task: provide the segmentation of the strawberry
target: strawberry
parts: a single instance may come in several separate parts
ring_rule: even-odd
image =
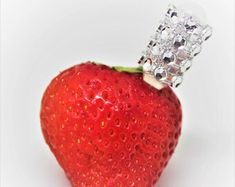
[[[114,69],[104,65],[98,65],[94,63],[88,62],[78,65],[76,65],[64,71],[52,80],[45,92],[42,101],[40,117],[42,130],[46,141],[61,166],[64,170],[73,187],[125,187],[129,186],[144,187],[151,187],[157,182],[163,170],[167,164],[176,147],[181,130],[181,123],[182,115],[180,102],[170,87],[166,87],[160,90],[156,89],[143,81],[142,74],[136,73],[119,72]]]

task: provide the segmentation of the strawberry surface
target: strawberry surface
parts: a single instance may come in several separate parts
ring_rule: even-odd
[[[64,170],[73,187],[125,187],[129,186],[142,187],[150,187],[155,185],[173,153],[178,141],[181,130],[181,124],[182,114],[180,102],[170,87],[168,87],[158,90],[143,81],[142,74],[138,73],[126,73],[117,71],[107,66],[89,62],[78,65],[76,65],[62,72],[52,80],[45,92],[42,101],[40,117],[42,130],[46,141],[61,166]]]

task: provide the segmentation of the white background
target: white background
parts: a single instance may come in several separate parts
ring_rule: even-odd
[[[153,33],[162,14],[166,9],[168,3],[181,4],[189,1],[149,0],[21,0],[2,0],[1,15],[2,13],[1,36],[2,51],[1,58],[1,176],[1,187],[68,187],[69,183],[43,140],[40,129],[39,118],[40,100],[44,90],[51,79],[60,71],[78,62],[89,60],[93,60],[112,65],[119,65],[134,66],[149,38]],[[176,91],[182,103],[184,113],[183,130],[179,146],[161,178],[158,187],[234,187],[234,112],[234,21],[234,7],[233,0],[194,0],[204,8],[207,15],[207,22],[213,26],[214,32],[213,37],[205,44],[202,52],[194,61],[193,68],[186,74],[184,83]]]

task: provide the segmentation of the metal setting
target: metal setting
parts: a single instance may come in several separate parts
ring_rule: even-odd
[[[202,48],[202,44],[212,35],[212,29],[209,25],[205,25],[201,24],[199,20],[195,17],[187,14],[181,10],[178,10],[174,5],[170,5],[167,11],[164,19],[157,28],[155,35],[151,37],[147,47],[139,61],[143,66],[144,73],[147,73],[155,77],[156,80],[162,83],[170,86],[175,87],[179,86],[183,80],[183,76],[186,71],[191,68],[192,63],[192,59],[200,53]]]

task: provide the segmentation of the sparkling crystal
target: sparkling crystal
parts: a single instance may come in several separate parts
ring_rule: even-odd
[[[152,69],[152,61],[149,59],[147,59],[145,63],[143,65],[143,70],[146,72],[150,72]]]
[[[198,44],[196,44],[192,46],[191,55],[192,56],[197,56],[201,51],[201,46]]]
[[[187,31],[190,32],[195,31],[193,30],[197,28],[197,26],[196,22],[191,18],[190,18],[186,21],[185,26]]]
[[[167,40],[168,39],[171,32],[171,29],[169,27],[165,27],[161,32],[161,37],[159,37],[163,40]]]
[[[190,69],[191,65],[192,65],[192,61],[190,60],[185,60],[181,62],[181,72],[185,72]]]
[[[146,58],[143,54],[143,57],[142,55],[138,63],[140,64],[144,64],[144,63],[146,59]]]
[[[176,87],[181,84],[183,78],[183,74],[190,68],[192,64],[192,60],[196,55],[200,53],[202,47],[202,43],[210,37],[212,33],[212,30],[210,26],[201,24],[197,18],[178,10],[175,6],[170,6],[166,14],[154,35],[151,39],[143,56],[140,60],[140,63],[143,64],[143,70],[155,76],[159,81],[171,86]]]
[[[183,77],[181,76],[173,76],[171,82],[171,86],[173,87],[177,87],[182,83],[183,79]]]
[[[167,74],[166,70],[162,67],[159,67],[154,70],[154,74],[157,80],[163,80],[167,78]]]
[[[211,27],[207,25],[202,32],[202,37],[204,41],[205,41],[211,37],[212,33],[212,28]]]
[[[199,41],[200,40],[200,36],[196,34],[191,34],[189,38],[190,42],[195,43]]]
[[[180,67],[180,65],[182,61],[183,60],[180,60],[177,56],[177,58],[174,64],[175,66]]]
[[[181,47],[179,48],[178,49],[178,50],[176,54],[177,58],[181,60],[183,60],[189,57],[189,56],[188,52],[185,47]]]
[[[189,36],[189,41],[193,43],[200,43],[200,45],[203,41],[201,36],[202,30],[203,32],[203,27],[198,25],[197,24],[197,28],[195,28],[191,34]]]
[[[152,47],[152,51],[153,55],[159,55],[160,54],[160,50],[158,46],[156,45]]]
[[[168,51],[164,52],[163,56],[163,60],[165,64],[167,64],[171,63],[175,61],[175,56],[171,51]]]
[[[146,49],[147,50],[143,52],[143,56],[147,57],[145,58],[150,58],[152,54],[151,49],[149,47]]]
[[[149,44],[147,45],[151,47],[156,45],[156,42],[154,40],[150,40]]]
[[[197,25],[195,29],[193,30],[193,34],[198,35],[200,35],[202,33],[203,29],[204,28],[200,25]]]
[[[167,71],[168,69],[168,72],[174,75],[177,75],[179,72],[179,67],[177,67],[173,65],[169,65]]]
[[[172,11],[169,16],[167,20],[166,18],[166,22],[168,22],[168,24],[172,24],[170,23],[174,24],[178,22],[179,22],[178,13],[176,11]]]
[[[162,29],[165,29],[165,27],[163,23],[162,23],[158,26],[157,31],[157,32],[161,32],[160,33],[164,30]]]
[[[169,17],[171,22],[172,20],[173,23],[177,23],[179,21],[179,17],[178,12],[175,6],[171,5],[168,10],[166,16],[167,14],[168,19]]]
[[[171,13],[176,11],[176,7],[175,6],[171,4],[172,5],[169,5],[167,12],[168,15],[171,15]]]
[[[185,32],[185,28],[184,25],[180,24],[176,24],[178,25],[175,25],[174,30],[175,33],[177,34]]]
[[[185,45],[186,40],[180,35],[177,35],[174,39],[174,40],[173,44],[175,48],[178,48]]]
[[[179,16],[178,15],[176,11],[172,11],[170,14],[170,16],[171,18]]]

